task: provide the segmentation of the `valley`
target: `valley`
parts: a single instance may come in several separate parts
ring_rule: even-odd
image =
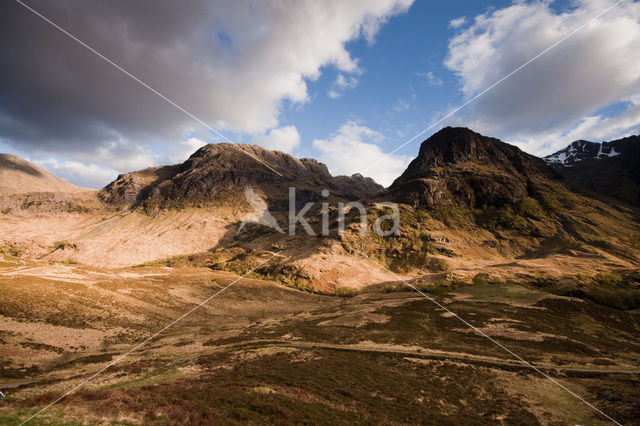
[[[123,359],[118,357],[238,277],[205,267],[144,267],[106,270],[75,265],[29,262],[6,257],[0,270],[3,299],[1,315],[2,389],[6,395],[0,410],[0,423],[11,424],[25,419],[103,367],[118,361],[90,382],[34,419],[34,423],[147,423],[206,422],[225,423],[283,421],[287,422],[390,423],[457,421],[531,424],[561,422],[606,423],[597,413],[417,293],[394,281],[385,286],[365,286],[359,293],[341,297],[297,291],[275,282],[245,278]],[[471,284],[449,289],[425,285],[428,295],[618,420],[626,423],[638,418],[639,377],[638,311],[622,311],[577,298],[553,294],[532,285],[496,282]]]

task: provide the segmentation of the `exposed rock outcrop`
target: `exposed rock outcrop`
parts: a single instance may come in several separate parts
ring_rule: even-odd
[[[358,175],[333,177],[325,165],[309,158],[298,159],[282,152],[268,150],[255,145],[209,144],[199,149],[185,162],[179,165],[147,169],[122,175],[100,192],[100,198],[110,204],[160,208],[170,208],[176,206],[205,204],[214,201],[237,196],[239,191],[243,191],[245,186],[252,186],[261,189],[271,206],[285,207],[284,202],[288,196],[288,187],[295,187],[299,201],[320,200],[322,190],[328,190],[331,196],[338,199],[353,200],[368,197],[379,192],[384,188],[371,179]]]
[[[518,203],[531,194],[531,181],[539,179],[547,179],[556,180],[560,177],[541,159],[523,152],[518,148],[494,138],[485,137],[466,128],[454,128],[448,127],[438,132],[422,143],[418,156],[411,162],[406,170],[389,188],[389,192],[395,200],[419,207],[436,207],[448,205],[471,208],[477,208]]]

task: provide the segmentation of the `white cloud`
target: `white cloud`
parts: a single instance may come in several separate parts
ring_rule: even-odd
[[[301,139],[300,135],[295,126],[290,125],[272,129],[268,132],[262,135],[258,135],[254,136],[252,143],[260,145],[263,147],[268,149],[281,151],[287,153],[292,154],[294,149],[300,144]]]
[[[403,98],[399,98],[396,103],[393,107],[394,111],[399,112],[405,111],[410,109],[411,105],[407,100]]]
[[[640,134],[640,94],[625,100],[626,108],[622,113],[609,117],[598,115],[588,116],[579,120],[576,125],[566,131],[552,132],[542,135],[536,135],[535,139],[525,139],[512,141],[517,145],[539,156],[543,156],[561,149],[576,140],[583,139],[595,141],[612,140],[635,134]]]
[[[430,84],[436,86],[442,86],[443,82],[441,78],[437,77],[433,72],[417,72],[416,74],[421,77],[426,78],[429,83]]]
[[[346,91],[352,89],[356,87],[358,83],[358,78],[354,76],[345,76],[344,74],[340,73],[337,77],[328,93],[328,96],[333,99],[337,99],[343,96]]]
[[[463,16],[458,18],[450,20],[449,25],[450,27],[455,29],[459,28],[464,25],[467,21],[467,17]]]
[[[189,156],[203,146],[207,144],[207,143],[197,138],[193,137],[192,137],[181,143],[186,147],[189,152],[188,156]]]
[[[319,160],[327,165],[332,175],[351,175],[362,171],[385,156],[380,144],[384,138],[382,134],[358,123],[353,121],[348,121],[326,140],[314,140],[313,145],[320,153]],[[410,160],[408,156],[393,155],[386,158],[383,165],[369,172],[372,178],[384,186],[388,186],[404,171]]]
[[[485,94],[469,106],[467,114],[458,121],[483,133],[513,141],[519,141],[524,150],[539,154],[545,154],[567,142],[567,137],[590,139],[600,136],[610,139],[632,129],[638,118],[637,103],[628,102],[626,110],[612,117],[600,116],[597,112],[632,96],[640,91],[640,2],[623,2]],[[608,0],[576,0],[574,8],[562,13],[556,13],[547,1],[516,2],[512,6],[476,17],[471,25],[450,40],[448,56],[444,64],[458,76],[465,97],[470,98],[482,91],[612,4]]]
[[[115,179],[119,173],[116,170],[95,164],[86,164],[75,161],[60,161],[53,158],[42,160],[34,160],[35,163],[59,177],[65,180],[80,186],[95,188],[102,188],[109,182]]]
[[[351,76],[345,77],[345,75],[343,74],[339,74],[335,82],[336,86],[342,89],[348,89],[353,88],[357,85],[358,81],[356,77]]]
[[[339,99],[341,96],[342,98],[342,93],[339,92],[333,89],[332,89],[328,91],[327,95],[332,99]]]
[[[396,102],[396,104],[392,107],[395,112],[401,112],[406,111],[410,109],[417,109],[413,105],[413,103],[416,99],[416,94],[412,86],[410,85],[411,95],[408,99],[403,97],[399,98]]]
[[[177,163],[181,163],[185,161],[196,151],[201,147],[208,143],[196,137],[190,137],[176,145],[172,146],[171,152],[167,156],[167,162],[174,164]]]
[[[73,157],[85,163],[92,163],[99,161],[101,165],[113,169],[127,171],[136,170],[153,166],[155,158],[149,146],[132,143],[124,139],[110,142],[97,147],[95,153],[87,152],[79,152]]]

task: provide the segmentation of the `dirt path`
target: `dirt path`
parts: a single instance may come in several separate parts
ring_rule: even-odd
[[[312,342],[292,342],[270,341],[264,341],[260,342],[242,343],[233,346],[254,346],[258,347],[271,346],[276,346],[296,348],[313,348],[329,350],[346,351],[365,353],[371,353],[437,360],[446,361],[453,361],[486,366],[496,368],[511,370],[533,370],[531,367],[523,363],[488,359],[472,355],[461,355],[442,352],[434,353],[403,350],[386,348],[366,347],[361,347],[349,345],[328,344]],[[535,365],[536,368],[543,371],[561,373],[574,376],[587,376],[609,374],[640,375],[640,370],[598,369],[567,367],[552,365]]]
[[[19,386],[30,384],[35,382],[32,381],[25,381],[21,382],[10,382],[4,383],[0,382],[0,391],[4,389],[14,388],[21,387]]]
[[[436,352],[398,349],[380,346],[360,346],[332,344],[318,342],[267,340],[253,340],[215,346],[215,351],[239,349],[255,349],[273,347],[279,347],[299,349],[316,349],[386,355],[418,359],[455,362],[499,369],[509,371],[527,371],[534,372],[536,371],[526,364],[507,360],[493,359],[470,354],[462,355],[458,353]],[[602,375],[640,375],[640,370],[606,369],[597,369],[573,367],[566,367],[555,365],[543,365],[535,364],[537,369],[549,374],[563,375],[567,377],[594,377]],[[45,377],[34,377],[29,381],[0,383],[0,390],[19,387],[19,386],[32,384]]]

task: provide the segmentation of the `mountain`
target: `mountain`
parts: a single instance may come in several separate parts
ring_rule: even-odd
[[[640,205],[640,136],[632,136],[608,142],[599,143],[580,140],[572,143],[564,149],[545,157],[544,160],[563,176],[569,185],[575,190],[592,195],[609,198],[614,198],[636,206]]]
[[[9,154],[0,154],[0,196],[41,192],[48,192],[52,193],[67,192],[69,193],[85,191],[85,189],[78,187],[67,182],[50,173],[38,166],[17,156]]]
[[[505,362],[503,350],[488,348],[480,333],[581,383],[585,397],[622,422],[638,419],[637,380],[627,374],[639,357],[640,258],[639,209],[601,201],[570,190],[552,167],[510,145],[465,129],[446,128],[422,143],[419,155],[387,191],[362,176],[332,177],[321,163],[246,146],[282,173],[280,177],[232,146],[206,146],[181,165],[151,168],[123,175],[100,193],[104,203],[94,210],[51,210],[32,215],[0,210],[0,343],[3,398],[0,423],[16,423],[78,382],[138,342],[148,342],[149,334],[185,319],[143,351],[137,351],[90,389],[80,390],[59,410],[46,413],[41,423],[97,423],[126,418],[129,423],[220,423],[245,418],[267,423],[383,421],[387,423],[451,423],[478,418],[477,422],[534,423],[599,422],[591,411],[548,386],[542,395],[539,379],[522,364]],[[250,207],[240,192],[249,184],[272,202],[287,196],[286,186],[294,185],[308,198],[325,188],[342,198],[365,196],[367,225],[391,210],[380,201],[399,200],[399,232],[386,236],[360,232],[360,210],[351,208],[342,234],[331,210],[330,235],[285,234],[257,225],[238,234],[238,225]],[[44,192],[14,193],[18,191],[74,189],[17,158],[1,177],[17,188],[8,197],[19,199]],[[463,329],[449,308],[473,322],[474,330]],[[322,216],[310,211],[309,220],[317,230]]]
[[[411,162],[403,174],[395,180],[388,191],[396,201],[403,202],[414,206],[429,207],[455,206],[467,208],[480,208],[488,206],[499,206],[521,202],[531,193],[531,184],[533,180],[557,180],[559,177],[544,161],[498,139],[483,136],[466,128],[454,128],[448,127],[441,130],[422,143],[418,156]]]
[[[629,148],[629,144],[634,142],[634,136],[610,142],[604,142],[600,143],[583,140],[574,141],[565,148],[543,158],[548,164],[555,165],[560,165],[570,167],[586,160],[597,160],[615,157],[619,155],[624,151]]]
[[[224,143],[206,145],[199,149],[183,163],[178,165],[152,168],[121,175],[98,195],[104,202],[115,205],[127,205],[152,209],[208,204],[236,197],[247,186],[259,187],[267,197],[271,208],[287,208],[288,187],[295,187],[298,201],[318,201],[322,190],[328,190],[333,198],[353,200],[369,197],[383,190],[382,186],[358,174],[351,176],[332,176],[325,165],[309,158],[298,159],[290,155],[277,151],[271,151],[255,145],[240,145]]]
[[[0,212],[19,212],[30,214],[52,213],[57,211],[72,212],[98,208],[98,202],[95,196],[96,191],[91,189],[78,187],[65,181],[36,165],[15,155],[7,154],[0,154]]]
[[[606,203],[573,191],[567,185],[559,172],[542,160],[498,139],[483,136],[466,128],[446,127],[424,141],[417,156],[379,199],[388,199],[402,204],[402,227],[397,237],[386,240],[384,245],[375,245],[373,239],[364,243],[355,239],[353,246],[368,246],[375,257],[387,260],[390,267],[397,266],[398,270],[417,268],[444,260],[451,265],[454,259],[541,258],[595,251],[637,264],[640,260],[637,212],[613,203]],[[455,260],[459,267],[466,262]]]
[[[289,186],[295,186],[297,202],[322,200],[321,191],[327,189],[330,193],[326,201],[353,200],[380,192],[383,188],[371,179],[359,175],[332,177],[325,165],[311,159],[297,159],[289,155],[243,144],[242,149],[279,171],[279,176],[232,144],[203,146],[182,164],[150,168],[121,175],[101,191],[83,189],[67,183],[33,164],[14,156],[3,156],[1,182],[3,190],[0,196],[0,253],[7,247],[30,258],[77,262],[106,267],[136,264],[174,256],[205,251],[233,241],[240,222],[253,209],[244,196],[245,187],[250,186],[266,201],[282,223],[288,207]],[[263,228],[249,227],[251,232],[265,232]]]
[[[564,271],[562,264],[584,264],[628,268],[640,263],[637,210],[614,203],[606,203],[571,190],[558,172],[541,160],[497,139],[484,136],[465,128],[444,128],[422,143],[419,154],[387,191],[372,180],[359,175],[333,177],[324,165],[312,159],[297,159],[289,155],[251,145],[220,144],[203,146],[182,164],[150,168],[121,175],[97,194],[90,192],[97,206],[91,209],[74,209],[70,203],[60,203],[56,209],[42,210],[26,221],[17,210],[0,210],[0,246],[19,248],[30,258],[75,262],[102,267],[129,266],[176,256],[183,262],[195,253],[204,253],[202,265],[238,272],[255,265],[260,254],[282,249],[277,265],[264,272],[270,277],[300,288],[328,291],[344,286],[357,287],[394,278],[383,271],[373,272],[369,260],[352,254],[359,252],[376,259],[397,273],[454,273],[464,277],[481,267],[503,264],[505,259],[518,260],[514,268],[525,274],[528,269]],[[286,229],[289,187],[295,187],[297,202],[329,201],[329,235],[320,235],[323,222],[317,203],[305,215],[317,235],[311,237],[301,230],[292,236],[261,225],[239,226],[254,208],[245,199],[245,188],[250,186],[266,202],[276,221]],[[399,202],[400,228],[397,235],[381,238],[371,232],[361,234],[358,208],[347,211],[345,233],[338,232],[336,201],[360,199],[366,207],[369,230],[376,218],[390,213],[381,201]],[[19,180],[37,174],[20,172]],[[259,161],[267,163],[281,174],[276,174]],[[330,198],[320,196],[323,189],[330,191]],[[22,194],[16,205],[25,206]]]

